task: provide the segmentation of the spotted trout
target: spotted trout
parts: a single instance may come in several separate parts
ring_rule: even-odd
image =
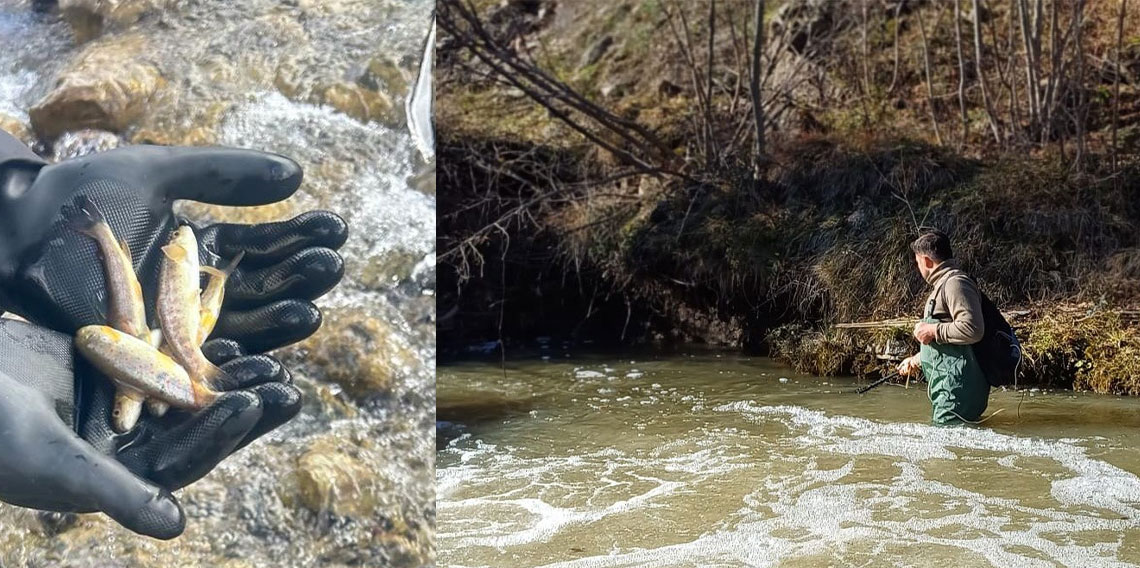
[[[220,395],[216,392],[191,380],[186,370],[172,359],[154,348],[150,343],[107,326],[91,325],[80,328],[76,333],[75,344],[77,348],[91,364],[118,383],[126,385],[148,397],[154,398],[178,408],[199,409],[213,403]]]
[[[199,345],[205,342],[216,325],[224,297],[224,285],[244,255],[242,250],[225,268],[220,270],[209,266],[203,266],[199,269],[210,276],[206,288],[202,291],[199,326]],[[152,415],[160,417],[164,415],[168,408],[166,404],[155,399],[148,399],[146,405],[148,410]],[[152,342],[156,345],[161,345],[161,350],[169,356],[171,352],[169,345],[162,343],[161,330],[152,330],[156,335],[157,339]]]
[[[151,330],[147,324],[144,300],[141,286],[134,271],[129,248],[123,240],[117,239],[99,208],[87,196],[78,196],[75,201],[75,207],[64,210],[70,226],[75,230],[91,237],[96,243],[104,262],[105,286],[108,293],[108,305],[107,323],[115,329],[147,342],[151,342]],[[126,432],[133,428],[139,419],[144,400],[142,392],[121,383],[117,385],[112,414],[112,426],[118,432]]]
[[[202,303],[199,290],[200,272],[197,243],[191,228],[184,225],[175,230],[169,243],[162,248],[165,257],[161,265],[156,309],[165,347],[174,360],[183,366],[193,381],[213,390],[225,376],[224,372],[206,358],[200,348]]]

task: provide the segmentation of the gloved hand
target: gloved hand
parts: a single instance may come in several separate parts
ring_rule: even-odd
[[[60,215],[61,208],[83,193],[103,211],[116,235],[128,244],[148,306],[148,320],[156,328],[153,304],[163,247],[177,224],[171,205],[178,198],[224,205],[254,205],[272,203],[289,197],[301,183],[301,167],[285,157],[248,150],[221,148],[183,148],[131,146],[47,166],[15,139],[0,131],[0,307],[42,325],[68,333],[86,324],[103,323],[107,300],[101,260],[92,239],[69,228]],[[220,267],[242,250],[246,255],[226,286],[226,306],[213,335],[233,339],[251,351],[262,352],[307,337],[320,326],[320,314],[310,301],[330,289],[343,276],[343,262],[334,250],[344,243],[348,232],[344,221],[331,212],[314,210],[286,222],[257,225],[220,224],[196,229],[202,263]],[[1,160],[23,150],[23,159]]]
[[[320,327],[320,313],[310,301],[332,287],[343,276],[343,263],[336,251],[348,235],[344,221],[331,212],[315,211],[285,222],[256,225],[219,224],[195,229],[202,263],[219,267],[244,250],[245,257],[227,284],[225,305],[214,333],[202,350],[231,376],[233,392],[196,414],[172,410],[159,420],[145,413],[134,431],[116,436],[109,423],[114,386],[93,370],[66,374],[66,380],[53,378],[51,388],[34,388],[45,381],[26,375],[39,363],[20,360],[21,352],[0,348],[0,362],[17,366],[0,385],[0,395],[15,407],[32,392],[46,393],[60,416],[70,413],[70,425],[97,455],[113,456],[131,472],[171,491],[199,479],[232,452],[293,417],[300,408],[300,396],[282,365],[266,355],[244,356],[246,352],[262,352],[304,338]],[[236,206],[267,203],[286,198],[300,185],[301,169],[287,158],[247,150],[130,147],[47,166],[20,143],[0,131],[0,307],[69,335],[80,326],[104,322],[107,300],[101,259],[91,239],[65,226],[59,209],[82,193],[98,205],[114,230],[129,246],[148,307],[148,320],[157,328],[153,305],[163,247],[177,222],[171,209],[173,200],[186,198]],[[84,503],[75,491],[50,492],[52,510],[111,509]],[[36,498],[20,498],[20,484],[8,476],[1,477],[0,499],[33,506]],[[36,472],[32,461],[20,465],[20,474],[66,476],[67,472]],[[6,388],[14,383],[31,384],[32,389]]]

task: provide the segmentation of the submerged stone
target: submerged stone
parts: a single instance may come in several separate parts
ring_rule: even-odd
[[[324,309],[324,318],[321,330],[297,346],[298,351],[305,354],[303,358],[306,374],[313,378],[338,384],[351,396],[357,399],[365,399],[390,393],[394,381],[411,372],[416,360],[414,355],[395,331],[385,322],[360,310],[346,307]]]
[[[67,131],[91,129],[122,132],[143,114],[156,94],[166,83],[155,66],[145,63],[142,56],[148,47],[143,36],[130,36],[92,45],[79,56],[76,61],[61,73],[53,90],[28,111],[33,129],[40,138],[53,139]]]

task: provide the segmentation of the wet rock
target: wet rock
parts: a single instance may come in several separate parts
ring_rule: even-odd
[[[140,116],[165,83],[157,68],[145,61],[146,41],[140,36],[131,36],[111,41],[94,44],[77,57],[75,62],[61,73],[54,89],[33,107],[29,113],[33,129],[40,138],[53,139],[67,131],[90,129],[122,132]]]
[[[316,513],[327,512],[343,517],[367,518],[373,515],[379,502],[379,495],[390,489],[375,467],[371,467],[359,457],[360,447],[344,443],[343,439],[332,436],[317,439],[297,461],[297,466],[295,471],[299,501],[302,506]]]
[[[139,127],[131,136],[131,143],[136,144],[149,144],[173,146],[204,146],[217,144],[219,128],[226,114],[233,105],[225,102],[216,102],[201,107],[191,108],[168,108],[170,112],[152,112],[142,118]]]
[[[403,101],[408,95],[410,79],[410,75],[403,69],[390,57],[386,55],[379,55],[371,60],[366,70],[357,81],[360,85],[368,89],[385,93],[397,101]]]
[[[307,408],[304,412],[333,419],[354,418],[358,416],[359,411],[342,397],[343,393],[343,388],[336,384],[331,385],[309,381],[298,380],[295,384],[302,390],[302,398]]]
[[[84,156],[113,149],[122,145],[122,138],[110,132],[87,129],[74,132],[67,132],[60,136],[52,146],[53,156],[53,161],[60,161]]]
[[[0,113],[0,129],[10,134],[16,138],[27,144],[32,143],[32,133],[25,122],[15,117]]]
[[[365,88],[357,84],[345,83],[337,83],[324,89],[317,102],[329,105],[354,118],[361,121],[375,121],[390,127],[400,127],[405,120],[402,108],[394,104],[392,100],[387,94]]]
[[[371,289],[380,289],[397,284],[411,277],[416,266],[423,256],[407,251],[392,251],[387,254],[375,256],[369,259],[360,271],[358,277],[363,285]]]
[[[323,310],[323,324],[318,332],[295,347],[294,352],[298,354],[307,376],[339,385],[352,397],[363,400],[390,392],[395,380],[411,372],[416,360],[414,355],[402,340],[398,331],[391,328],[387,323],[360,310],[348,307],[334,307]]]
[[[82,43],[97,37],[109,29],[123,29],[138,21],[146,13],[165,9],[167,0],[59,0],[58,4],[62,17],[72,28],[77,42]]]

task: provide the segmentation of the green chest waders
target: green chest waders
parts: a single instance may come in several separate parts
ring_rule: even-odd
[[[959,345],[931,343],[920,347],[920,356],[922,371],[928,382],[928,396],[932,405],[932,422],[936,425],[948,425],[977,421],[985,410],[988,402],[989,385],[970,345]],[[940,322],[932,317],[934,301],[930,300],[927,304],[922,322],[936,324]]]

